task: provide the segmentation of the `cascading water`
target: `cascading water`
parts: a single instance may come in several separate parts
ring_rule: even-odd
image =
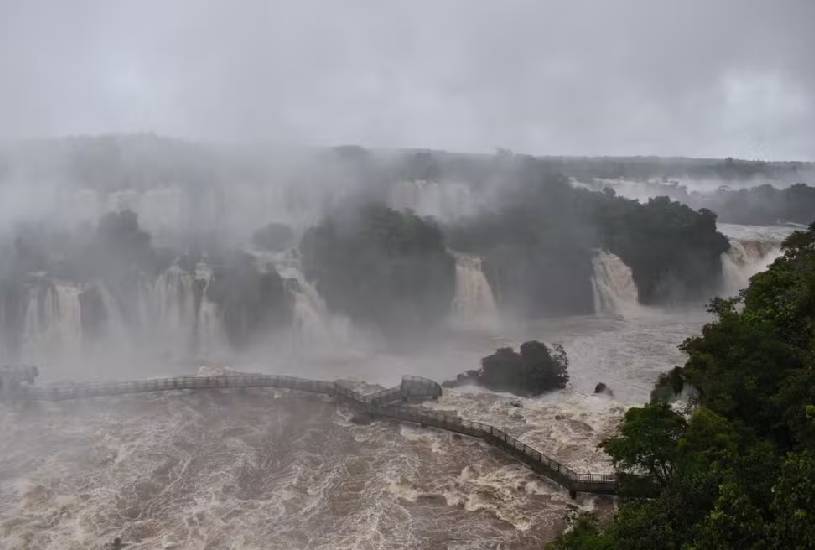
[[[255,254],[268,264],[273,266],[284,280],[286,288],[291,295],[293,307],[293,315],[291,331],[292,350],[298,354],[304,351],[336,350],[337,345],[348,346],[352,340],[350,319],[334,314],[330,311],[314,286],[304,276],[297,250],[293,249],[279,254]]]
[[[36,362],[49,355],[58,354],[72,358],[76,357],[80,354],[82,337],[79,296],[80,291],[78,287],[61,282],[55,283],[44,280],[39,280],[29,287],[22,333],[20,354],[23,360]]]
[[[154,283],[152,290],[152,303],[156,316],[155,323],[165,343],[183,342],[188,346],[192,345],[194,321],[196,316],[195,307],[194,286],[195,282],[193,275],[174,265],[161,274]]]
[[[196,353],[200,356],[211,357],[228,349],[228,343],[222,315],[217,305],[209,299],[207,291],[212,280],[212,270],[205,262],[197,262],[193,284],[200,286],[200,302],[195,313],[194,328],[195,332],[194,345]]]
[[[594,307],[597,313],[631,314],[639,310],[638,291],[631,269],[617,256],[606,251],[598,250],[593,259],[594,276],[592,280]]]
[[[165,353],[193,353],[200,357],[211,357],[228,349],[222,317],[216,304],[207,297],[207,290],[212,278],[211,268],[204,262],[199,262],[194,272],[188,272],[175,265],[160,275],[154,284],[152,295],[153,309],[156,313],[155,322],[159,333],[154,336],[165,345]]]
[[[722,255],[723,294],[734,297],[742,289],[747,287],[752,276],[767,269],[771,263],[781,255],[780,242],[765,241],[730,239],[730,249]]]
[[[456,273],[455,294],[453,302],[453,317],[456,324],[475,325],[486,327],[494,326],[498,319],[498,311],[495,298],[491,287],[484,273],[481,257],[455,253],[456,263]]]

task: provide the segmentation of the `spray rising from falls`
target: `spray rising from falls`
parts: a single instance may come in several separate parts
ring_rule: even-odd
[[[592,282],[595,312],[600,313],[625,314],[633,314],[640,308],[638,300],[638,290],[634,280],[632,271],[618,256],[600,249],[593,258],[594,275]]]
[[[395,184],[390,190],[389,203],[391,207],[398,210],[409,209],[423,216],[432,216],[437,219],[445,221],[453,221],[466,216],[475,214],[479,205],[477,200],[469,185],[463,182],[418,180],[404,180]]]
[[[494,326],[498,319],[498,311],[495,298],[491,287],[484,273],[481,258],[462,254],[456,253],[456,281],[453,311],[455,323],[461,325],[474,325],[484,327]]]

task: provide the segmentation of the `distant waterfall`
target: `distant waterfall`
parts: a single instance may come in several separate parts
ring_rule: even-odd
[[[183,342],[187,346],[192,345],[193,338],[194,321],[196,316],[194,288],[195,282],[193,274],[185,271],[176,265],[169,268],[156,279],[152,289],[152,307],[156,314],[154,322],[155,326],[161,334],[162,339],[168,342]]]
[[[155,335],[158,342],[162,342],[167,352],[184,354],[192,352],[199,356],[208,357],[227,349],[227,341],[222,318],[217,306],[207,296],[207,290],[212,278],[212,272],[205,262],[199,262],[194,272],[188,272],[175,265],[168,269],[157,278],[152,289],[152,306],[156,316],[152,321],[159,333]]]
[[[594,307],[596,312],[623,314],[634,312],[639,308],[638,297],[638,290],[634,281],[632,271],[619,257],[611,253],[599,250],[593,258],[594,276],[592,282],[593,289]]]
[[[752,276],[767,269],[771,263],[781,255],[780,243],[776,242],[730,239],[730,250],[722,254],[723,292],[726,296],[734,296],[742,289],[747,287]]]
[[[498,321],[498,311],[495,298],[491,287],[484,273],[481,258],[463,254],[455,254],[456,264],[455,294],[453,302],[453,311],[455,323],[470,325],[489,326]]]
[[[351,334],[351,324],[349,319],[330,312],[327,306],[315,287],[304,277],[298,252],[294,249],[280,254],[269,254],[267,262],[274,266],[285,282],[285,287],[292,297],[293,307],[293,315],[291,331],[291,340],[294,352],[327,350],[336,345],[348,345],[352,339]]]
[[[77,357],[81,350],[82,335],[79,298],[80,290],[77,286],[41,280],[30,286],[27,294],[21,341],[20,354],[26,360],[36,361],[44,355],[59,353],[71,357]]]

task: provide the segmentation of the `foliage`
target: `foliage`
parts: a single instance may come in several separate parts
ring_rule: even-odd
[[[643,204],[606,193],[599,193],[573,187],[564,175],[549,171],[544,163],[527,160],[502,176],[506,179],[505,189],[489,211],[449,229],[452,247],[484,256],[487,276],[503,304],[528,315],[587,313],[593,311],[592,288],[593,258],[598,248],[605,249],[619,256],[632,270],[642,304],[707,297],[721,278],[721,254],[729,248],[728,240],[716,230],[716,216],[710,211],[697,211],[663,197]]]
[[[258,270],[251,256],[241,252],[235,252],[225,256],[214,271],[212,280],[207,290],[208,297],[219,306],[223,315],[225,330],[231,344],[238,349],[249,344],[266,330],[287,326],[291,318],[291,305],[280,275],[275,270],[263,271]]]
[[[345,313],[362,325],[379,328],[388,336],[403,335],[407,332],[428,330],[447,315],[453,297],[455,281],[455,260],[446,248],[441,230],[432,220],[423,219],[410,212],[398,212],[379,204],[369,204],[347,211],[337,211],[306,232],[301,243],[305,276],[316,282],[317,288],[333,310]]]
[[[622,470],[633,470],[637,473],[644,472],[656,481],[659,485],[664,486],[671,480],[675,466],[677,451],[677,443],[687,430],[687,423],[682,416],[672,411],[669,406],[663,403],[655,403],[639,408],[632,408],[627,411],[619,435],[603,443],[604,450],[613,458],[615,467]]]
[[[808,230],[793,234],[784,244],[784,256],[763,273],[754,276],[748,289],[736,300],[714,300],[710,308],[717,319],[703,328],[702,334],[688,339],[682,346],[689,356],[685,365],[663,380],[663,385],[678,377],[698,390],[700,405],[688,420],[660,402],[628,410],[618,433],[602,444],[622,473],[637,474],[636,483],[623,482],[623,501],[613,522],[578,539],[566,534],[558,539],[556,548],[593,548],[602,543],[617,548],[722,549],[815,548],[815,500],[811,489],[815,484],[815,265],[815,223]]]

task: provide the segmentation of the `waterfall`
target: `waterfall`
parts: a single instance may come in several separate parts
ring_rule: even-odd
[[[595,312],[600,313],[626,314],[635,312],[639,308],[638,297],[638,290],[634,281],[632,271],[617,255],[604,251],[598,250],[593,259],[594,276],[592,282]]]
[[[129,329],[122,313],[121,307],[115,298],[104,284],[98,284],[97,286],[101,298],[101,302],[106,316],[106,320],[104,328],[104,344],[113,349],[127,349],[131,348],[133,343],[130,329]]]
[[[332,349],[339,345],[348,346],[352,340],[351,331],[351,324],[349,319],[331,312],[313,284],[308,281],[303,274],[300,259],[296,250],[293,249],[280,254],[265,254],[267,262],[275,268],[284,280],[285,286],[292,299],[293,313],[291,332],[292,349],[298,353],[304,350],[315,351]]]
[[[196,315],[195,304],[194,286],[195,282],[192,274],[181,269],[178,265],[174,265],[158,276],[152,288],[152,310],[154,314],[153,324],[156,331],[155,338],[165,347],[165,351],[173,351],[180,347],[185,351],[191,350],[194,343],[194,328]]]
[[[752,276],[767,269],[770,264],[781,255],[780,242],[730,239],[730,248],[727,252],[723,253],[721,258],[722,264],[723,284],[722,293],[727,296],[734,296],[742,289],[747,287]]]
[[[43,357],[59,354],[74,358],[80,355],[82,336],[79,297],[80,291],[78,287],[60,282],[55,283],[45,280],[37,280],[28,289],[22,330],[21,353],[22,360],[37,361]]]
[[[212,278],[211,268],[204,262],[199,262],[193,273],[184,270],[178,265],[172,266],[159,276],[152,287],[152,299],[155,318],[147,320],[155,324],[156,331],[155,338],[163,344],[165,353],[177,354],[195,353],[200,356],[208,357],[228,349],[222,317],[218,308],[206,295]]]
[[[479,257],[455,253],[456,267],[455,291],[453,306],[454,321],[458,324],[470,325],[474,324],[484,327],[494,326],[498,319],[498,312],[493,292],[483,270],[482,261]]]
[[[212,270],[206,262],[198,262],[195,271],[194,284],[198,286],[200,294],[200,299],[197,310],[194,314],[194,347],[199,356],[210,357],[223,352],[229,348],[228,341],[222,315],[217,305],[209,299],[207,292],[212,280]]]

